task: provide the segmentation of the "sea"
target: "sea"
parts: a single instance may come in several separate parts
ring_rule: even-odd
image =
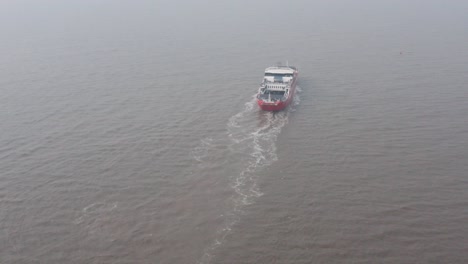
[[[171,0],[49,0],[1,0],[0,11],[0,264],[58,263],[93,264],[186,264],[427,263],[468,264],[468,27],[468,1],[406,0],[289,0]],[[286,110],[276,113],[260,111],[254,99],[266,68],[281,63],[299,68],[298,86],[293,102]]]

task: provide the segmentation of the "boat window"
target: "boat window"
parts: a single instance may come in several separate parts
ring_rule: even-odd
[[[276,78],[289,77],[293,77],[293,75],[291,74],[279,74],[269,73],[265,73],[265,76],[271,76],[275,78],[276,80]]]

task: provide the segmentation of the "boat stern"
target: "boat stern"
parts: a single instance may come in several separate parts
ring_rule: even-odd
[[[265,111],[279,111],[284,109],[286,105],[284,102],[280,101],[270,102],[266,102],[262,100],[258,99],[257,101],[259,108]]]

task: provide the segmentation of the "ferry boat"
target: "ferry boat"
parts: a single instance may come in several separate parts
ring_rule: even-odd
[[[288,106],[294,97],[298,74],[298,70],[294,67],[290,66],[278,66],[266,68],[264,77],[257,95],[257,102],[260,108],[265,111],[278,111],[282,110]]]

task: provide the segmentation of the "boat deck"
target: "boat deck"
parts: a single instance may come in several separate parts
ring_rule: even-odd
[[[271,98],[269,94],[260,94],[258,95],[258,99],[262,99],[267,100],[270,98],[272,99],[270,100],[281,100],[283,98],[284,94],[277,94],[271,93]]]

